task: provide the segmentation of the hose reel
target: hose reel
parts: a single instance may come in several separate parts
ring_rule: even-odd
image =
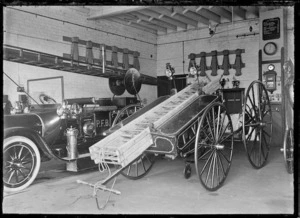
[[[109,78],[109,87],[113,94],[118,96],[123,94],[125,92],[125,88],[130,95],[137,95],[139,92],[141,88],[142,81],[141,80],[141,76],[139,72],[134,68],[129,68],[124,77],[124,79],[116,78]]]

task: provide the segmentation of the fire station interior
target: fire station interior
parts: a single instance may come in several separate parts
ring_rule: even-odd
[[[4,214],[239,214],[260,214],[289,215],[298,214],[298,191],[297,164],[294,160],[294,119],[295,20],[299,14],[292,3],[281,5],[267,5],[257,4],[241,6],[221,5],[166,4],[162,1],[156,5],[146,4],[126,5],[7,5],[3,8],[3,190],[2,208]]]

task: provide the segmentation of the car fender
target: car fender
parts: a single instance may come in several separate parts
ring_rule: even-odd
[[[56,157],[51,150],[48,145],[42,137],[41,135],[40,135],[35,131],[29,128],[23,127],[9,127],[11,128],[6,128],[4,131],[4,138],[7,138],[13,136],[23,136],[28,138],[32,140],[37,146],[41,154],[42,160],[45,161],[52,159],[54,157]]]

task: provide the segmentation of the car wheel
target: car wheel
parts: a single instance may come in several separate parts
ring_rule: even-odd
[[[3,179],[4,191],[9,192],[13,192],[22,190],[29,186],[35,179],[40,169],[41,161],[40,153],[37,147],[34,142],[27,138],[22,136],[12,136],[4,140],[3,155]]]

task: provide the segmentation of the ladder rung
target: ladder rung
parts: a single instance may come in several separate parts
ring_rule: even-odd
[[[162,106],[162,108],[169,109],[176,108],[173,106]]]
[[[124,134],[120,135],[121,137],[128,138],[133,138],[135,136],[133,135],[122,135]]]
[[[164,112],[154,112],[155,114],[160,115],[164,115],[168,113],[167,111],[162,111]]]
[[[121,131],[121,133],[129,134],[136,135],[140,133],[140,131],[132,130],[123,130],[125,131]]]

